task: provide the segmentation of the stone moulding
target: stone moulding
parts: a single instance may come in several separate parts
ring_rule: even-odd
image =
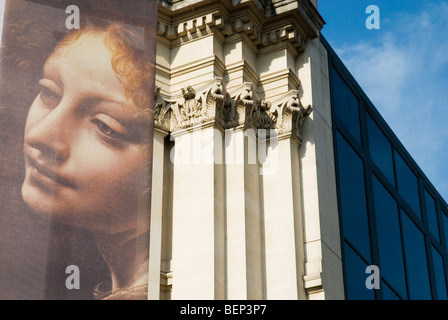
[[[302,128],[304,120],[312,111],[312,105],[306,107],[300,102],[298,90],[291,90],[282,96],[272,101],[254,98],[252,83],[246,82],[229,93],[224,90],[221,77],[217,77],[200,87],[196,89],[191,86],[182,89],[180,94],[171,96],[160,94],[160,88],[156,88],[155,127],[160,130],[167,132],[174,132],[213,122],[225,129],[241,127],[245,129],[252,129],[256,132],[261,129],[274,130],[278,136],[292,134],[300,143],[302,139]]]
[[[201,36],[215,33],[217,30],[226,37],[236,34],[245,34],[260,49],[284,41],[289,41],[299,52],[303,51],[304,41],[309,38],[316,38],[325,23],[315,7],[307,0],[301,0],[291,1],[286,7],[282,5],[280,7],[284,8],[288,7],[288,10],[280,9],[272,11],[275,6],[264,4],[262,11],[256,1],[232,1],[212,0],[210,1],[177,1],[174,7],[166,1],[159,1],[159,16],[157,26],[157,34],[169,41],[187,42]],[[189,6],[192,13],[197,12],[195,17],[186,16],[184,6]],[[202,9],[205,5],[210,9],[206,10]],[[281,23],[272,23],[272,21],[281,21]],[[282,1],[271,1],[279,3]]]
[[[252,21],[246,21],[247,17],[230,20],[226,20],[218,13],[210,14],[192,19],[174,26],[158,20],[157,30],[157,34],[171,41],[173,40],[180,39],[185,42],[194,39],[199,35],[205,35],[214,33],[212,27],[216,27],[224,36],[230,36],[234,34],[242,33],[246,34],[253,44],[260,48],[264,47],[284,41],[289,41],[298,51],[302,51],[304,43],[303,37],[300,34],[292,25],[282,26],[268,31],[264,31],[260,28]]]

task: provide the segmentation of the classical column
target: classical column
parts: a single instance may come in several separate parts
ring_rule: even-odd
[[[164,186],[167,182],[164,176],[166,169],[165,138],[168,134],[169,128],[169,116],[168,112],[169,108],[160,93],[160,88],[157,88],[155,98],[154,128],[153,147],[153,160],[152,177],[151,200],[150,240],[149,248],[149,266],[148,281],[149,285],[148,292],[148,299],[153,300],[160,300],[160,278],[161,268],[162,246],[162,221],[164,208],[166,209],[164,202]]]
[[[265,299],[305,299],[305,294],[302,277],[304,265],[301,194],[299,149],[302,140],[301,129],[304,118],[311,112],[311,107],[304,108],[298,98],[297,90],[292,90],[278,100],[271,103],[267,101],[261,101],[252,113],[253,120],[251,124],[263,129],[258,130],[261,183],[262,207],[262,222],[264,255]]]
[[[161,259],[162,237],[162,222],[163,200],[163,194],[164,158],[164,139],[167,135],[167,133],[156,128],[154,131],[153,154],[152,186],[151,195],[151,211],[150,234],[149,269],[148,282],[149,280],[148,299],[153,300],[160,300],[160,267]]]
[[[173,279],[172,299],[224,299],[224,287],[225,283],[224,270],[224,229],[225,225],[224,216],[224,179],[222,142],[223,144],[223,130],[215,123],[216,103],[222,100],[220,81],[219,79],[209,84],[206,88],[197,91],[191,87],[184,88],[182,95],[172,106],[173,112],[172,127],[175,131],[171,134],[174,141],[174,148],[171,152],[173,167],[172,261]]]
[[[222,117],[220,121],[225,128],[225,144],[226,218],[226,279],[227,299],[262,299],[263,295],[261,229],[259,173],[259,165],[257,155],[257,138],[254,130],[245,130],[246,114],[246,109],[252,107],[252,83],[244,83],[240,87],[233,91],[228,103],[224,103],[221,112]]]
[[[304,296],[299,296],[300,292],[304,293],[302,285],[303,263],[303,249],[301,214],[300,183],[298,150],[299,145],[294,137],[284,136],[275,142],[270,140],[266,162],[262,167],[269,173],[262,175],[263,181],[262,188],[263,198],[264,236],[266,279],[266,299],[295,299],[304,298]]]

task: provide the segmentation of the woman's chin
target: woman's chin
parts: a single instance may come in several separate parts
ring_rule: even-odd
[[[30,179],[25,178],[25,180],[22,186],[22,198],[25,203],[34,214],[45,219],[50,219],[57,222],[71,225],[73,214],[68,202],[63,198],[61,193],[57,192],[52,192],[42,187],[31,182]]]
[[[37,187],[29,183],[25,180],[22,186],[22,197],[25,203],[31,210],[35,214],[41,217],[46,218],[54,218],[57,208],[54,197],[44,192]]]

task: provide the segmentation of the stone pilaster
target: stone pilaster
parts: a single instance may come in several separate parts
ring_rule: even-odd
[[[253,110],[250,124],[266,130],[265,141],[258,131],[259,143],[258,147],[264,149],[266,156],[260,166],[261,174],[262,219],[264,264],[266,294],[265,299],[306,299],[302,277],[304,273],[303,230],[303,218],[301,197],[299,148],[302,142],[302,126],[305,119],[312,111],[312,106],[304,107],[300,101],[297,89],[285,94],[274,102],[264,101]]]
[[[151,212],[150,235],[150,245],[149,268],[148,279],[149,277],[148,299],[153,300],[160,300],[160,267],[162,244],[162,230],[163,202],[164,164],[164,140],[168,133],[155,127],[154,133],[153,152],[152,188],[151,193]]]

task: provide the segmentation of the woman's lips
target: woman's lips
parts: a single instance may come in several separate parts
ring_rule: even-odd
[[[30,168],[30,178],[33,183],[38,185],[44,188],[49,190],[53,190],[58,187],[62,186],[71,188],[75,188],[75,184],[68,179],[57,173],[53,170],[41,164],[37,161],[31,158],[32,157],[27,157],[27,162]]]

